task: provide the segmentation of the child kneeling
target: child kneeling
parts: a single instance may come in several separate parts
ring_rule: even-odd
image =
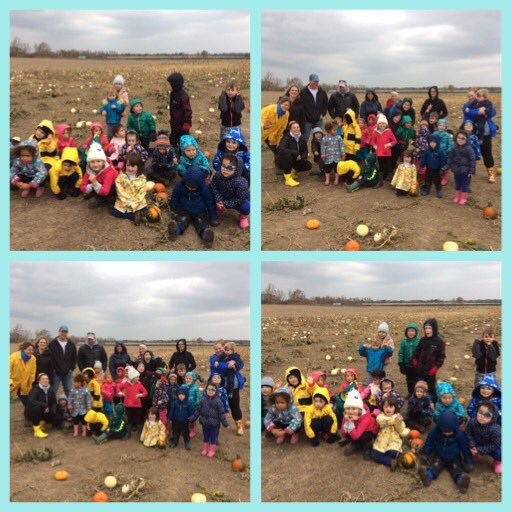
[[[317,447],[320,443],[321,436],[325,437],[326,441],[330,444],[336,442],[336,433],[338,428],[336,415],[329,404],[330,400],[329,393],[327,388],[317,387],[313,396],[313,404],[306,408],[304,420],[304,429],[307,436],[311,441],[312,446]]]

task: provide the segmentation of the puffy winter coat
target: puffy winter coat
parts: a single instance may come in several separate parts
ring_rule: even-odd
[[[363,343],[361,343],[359,349],[359,354],[367,359],[367,372],[371,372],[376,369],[384,369],[384,361],[393,354],[393,349],[389,346],[374,348],[370,347],[370,348],[365,347]]]
[[[401,369],[402,369],[402,364],[404,368],[413,368],[412,360],[417,347],[421,339],[418,337],[419,329],[416,323],[409,323],[406,327],[404,332],[405,338],[401,341],[399,349],[398,358],[398,362]],[[415,337],[411,339],[407,337],[407,329],[414,329],[416,333]]]
[[[315,100],[315,98],[307,86],[300,91],[300,97],[303,103],[306,122],[315,123],[319,121],[321,117],[325,116],[328,110],[328,97],[326,92],[320,87],[318,87]]]
[[[471,175],[475,174],[476,161],[474,152],[469,144],[467,142],[463,145],[455,144],[452,150],[448,153],[446,166],[448,166],[455,175]]]
[[[91,409],[85,415],[84,419],[87,424],[87,429],[90,430],[90,424],[101,424],[101,432],[105,432],[109,426],[109,422],[107,416],[101,412],[93,411],[95,410]]]
[[[476,417],[478,406],[483,402],[490,402],[494,405],[499,416],[501,416],[501,389],[494,375],[490,374],[486,374],[475,387],[472,392],[472,397],[467,409],[467,413],[470,418]],[[481,386],[487,386],[493,389],[492,397],[486,398],[482,398],[480,391]]]
[[[97,173],[93,172],[87,165],[81,184],[80,189],[83,194],[87,194],[93,191],[98,195],[105,197],[110,195],[114,191],[115,183],[119,173],[116,169],[105,163],[105,167]],[[90,180],[92,176],[96,176],[97,182],[96,189]],[[87,187],[91,184],[91,188]]]
[[[133,112],[133,107],[138,104],[143,105],[139,99],[134,99],[130,101],[130,109],[131,113],[128,117],[127,127],[127,131],[132,130],[136,131],[140,138],[143,139],[156,138],[156,128],[154,118],[149,112],[143,111],[138,115]]]
[[[438,399],[436,403],[433,415],[436,422],[437,422],[439,418],[446,410],[450,410],[454,412],[460,420],[464,421],[466,418],[465,410],[457,397],[452,385],[446,382],[440,381],[436,386],[436,395]],[[447,406],[443,405],[441,401],[441,397],[446,394],[452,395],[453,399],[452,403]]]
[[[297,408],[294,404],[291,398],[288,408],[283,411],[278,410],[274,405],[271,406],[264,418],[264,426],[268,432],[272,432],[273,429],[276,428],[276,423],[287,425],[286,432],[291,435],[299,430],[303,422],[302,416]],[[278,388],[275,392],[275,394],[284,394],[291,395],[291,391],[290,388]]]
[[[204,177],[211,175],[210,163],[202,151],[199,150],[199,147],[195,138],[189,135],[183,135],[180,139],[180,145],[181,155],[177,167],[177,171],[180,177],[183,177],[187,171],[192,165],[203,169]],[[193,145],[196,149],[196,154],[192,159],[187,157],[184,152],[185,148]]]
[[[342,436],[343,437],[347,437],[354,441],[358,441],[365,432],[368,432],[374,435],[378,434],[379,428],[375,418],[370,412],[368,407],[365,403],[362,411],[362,415],[355,421],[355,428],[348,433],[345,429],[346,420],[344,417],[343,419],[340,431]]]
[[[371,144],[375,150],[377,157],[390,157],[392,154],[392,149],[390,149],[398,143],[395,136],[390,128],[386,128],[382,133],[378,128],[373,132],[372,137]]]
[[[220,112],[220,117],[222,126],[227,127],[239,126],[241,124],[242,112],[245,109],[245,105],[243,99],[239,93],[237,95],[230,99],[224,90],[219,96],[218,105]]]
[[[112,99],[106,98],[103,102],[101,108],[97,111],[102,114],[105,113],[105,120],[107,124],[111,125],[115,125],[121,122],[122,115],[125,109],[124,101],[121,100],[116,97]]]
[[[221,423],[224,427],[228,427],[229,424],[226,418],[223,404],[217,394],[212,397],[202,397],[199,406],[193,416],[192,421],[199,419],[200,424],[205,427],[214,427],[219,428]]]
[[[142,394],[144,398],[148,396],[148,392],[141,382],[132,383],[127,380],[121,385],[121,390],[124,394],[124,403],[125,407],[129,407],[138,408],[142,407],[141,398],[136,395]]]
[[[438,327],[437,320],[433,318],[427,320],[424,324],[424,328],[427,323],[432,326],[433,332],[432,336],[430,337],[425,336],[421,338],[413,358],[413,365],[416,369],[419,376],[435,376],[443,364],[446,357],[445,350],[445,343],[438,333]]]
[[[501,434],[501,428],[498,424],[498,419],[499,415],[494,406],[490,405],[491,412],[494,413],[490,423],[483,425],[479,424],[475,418],[471,419],[466,427],[465,432],[469,440],[469,444],[470,448],[476,448],[481,455],[488,455],[492,456],[501,450],[502,441]]]
[[[227,209],[237,209],[244,203],[250,200],[250,193],[247,181],[241,175],[239,167],[237,168],[232,176],[228,178],[224,177],[221,172],[217,172],[212,178],[210,186],[213,196],[215,202],[218,203],[222,202]]]
[[[477,372],[486,374],[489,373],[494,373],[496,369],[497,360],[500,356],[500,349],[498,343],[495,341],[489,344],[486,343],[482,340],[475,340],[472,347],[472,354],[475,359],[476,369]]]
[[[69,136],[69,137],[64,138],[64,131],[69,130],[71,133],[72,129],[71,125],[65,123],[61,123],[55,127],[55,131],[57,138],[57,148],[59,153],[62,154],[63,150],[67,147],[76,148],[77,144],[73,137]]]
[[[184,77],[179,73],[173,73],[166,78],[172,88],[170,95],[170,101],[169,105],[170,109],[170,127],[173,132],[184,133],[188,132],[192,124],[192,110],[188,93],[184,89]]]
[[[236,141],[238,143],[238,147],[234,154],[237,158],[238,162],[238,166],[240,170],[240,174],[244,177],[245,173],[250,173],[250,154],[244,137],[239,127],[235,127],[227,131],[219,143],[217,148],[217,152],[212,162],[212,167],[219,173],[221,169],[222,157],[228,153],[226,146],[226,140],[229,139]]]
[[[305,412],[306,407],[312,404],[312,391],[306,380],[304,376],[297,367],[289,367],[286,371],[285,375],[285,379],[287,383],[291,388],[294,402],[300,413],[301,412]],[[295,387],[289,383],[288,379],[291,374],[293,374],[298,378],[299,382]]]
[[[348,109],[351,109],[355,114],[355,118],[359,117],[359,102],[355,94],[350,91],[343,93],[337,91],[331,95],[328,102],[328,110],[330,115],[333,119],[336,117],[343,119],[345,114]],[[369,111],[368,114],[373,112]]]

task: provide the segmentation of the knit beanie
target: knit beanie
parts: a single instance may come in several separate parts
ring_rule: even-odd
[[[358,409],[362,410],[364,409],[363,402],[360,395],[358,391],[354,389],[348,393],[344,406],[345,408],[350,407],[358,408]]]
[[[415,385],[414,389],[416,390],[418,388],[422,389],[426,392],[428,392],[428,386],[426,382],[422,380],[419,380]]]
[[[101,146],[97,144],[93,144],[90,148],[87,155],[87,162],[93,161],[96,160],[101,160],[105,162],[106,162],[106,156]]]
[[[67,402],[68,400],[67,396],[64,394],[62,394],[61,396],[60,394],[59,401],[64,400]]]
[[[113,84],[119,84],[124,85],[125,81],[123,76],[119,74],[114,77]]]
[[[102,369],[102,363],[99,361],[95,361],[94,364],[93,368],[96,369]]]
[[[384,332],[389,335],[389,327],[387,323],[385,322],[381,322],[378,327],[378,332]]]
[[[159,135],[157,138],[156,143],[156,147],[162,147],[160,146],[169,147],[170,145],[170,141],[168,136],[164,135]]]
[[[323,131],[322,128],[318,127],[314,127],[316,128],[313,128],[312,133],[313,135],[317,133],[322,133],[323,135]]]
[[[131,381],[140,376],[140,374],[135,368],[131,367],[130,367],[128,371],[128,379]]]
[[[388,121],[385,115],[383,114],[378,114],[377,119],[377,124],[382,123],[384,123],[387,127],[388,125]]]
[[[261,381],[261,387],[269,387],[273,388],[275,387],[275,383],[272,377],[263,377]]]

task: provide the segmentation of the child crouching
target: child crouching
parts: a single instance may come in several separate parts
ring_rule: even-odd
[[[141,433],[140,440],[145,447],[153,447],[157,446],[161,447],[165,446],[166,438],[166,431],[165,426],[158,417],[158,412],[156,408],[150,407],[147,418],[145,422]]]
[[[428,386],[426,382],[420,379],[414,386],[414,393],[409,396],[407,413],[406,414],[406,423],[409,428],[418,430],[420,432],[424,432],[426,428],[432,424],[433,408],[432,402],[428,393]]]
[[[296,444],[299,439],[299,433],[303,424],[302,416],[293,401],[291,389],[287,387],[280,387],[269,397],[269,403],[270,407],[264,419],[264,426],[268,433],[276,438],[276,443],[281,444],[285,442],[286,436],[290,436],[290,444]]]
[[[329,393],[327,388],[317,387],[313,395],[313,404],[306,408],[304,420],[304,429],[307,436],[311,441],[312,447],[317,447],[320,443],[321,436],[325,436],[326,441],[330,444],[336,442],[336,433],[338,428],[336,416],[333,410],[329,404],[330,400]]]

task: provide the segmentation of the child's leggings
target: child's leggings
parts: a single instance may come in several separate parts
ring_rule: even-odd
[[[456,174],[455,177],[455,185],[456,191],[459,191],[465,193],[469,192],[469,174],[461,175]]]
[[[389,450],[384,453],[374,449],[371,449],[371,455],[372,459],[376,462],[387,466],[391,466],[391,462],[397,458],[399,454],[399,452],[395,450]]]
[[[289,429],[290,425],[289,424],[277,421],[274,423],[275,428],[280,429]],[[293,432],[295,433],[299,432],[301,429],[301,427],[299,427]]]
[[[126,407],[126,411],[127,423],[132,426],[132,428],[137,426],[143,423],[143,411],[142,407]]]
[[[387,178],[391,177],[393,173],[393,163],[392,156],[385,157],[378,157],[379,171],[379,176],[381,182]]]
[[[237,209],[238,212],[243,215],[249,215],[250,213],[250,201],[246,201],[242,203]]]
[[[315,434],[315,437],[317,437],[321,434],[325,433],[329,434],[333,423],[333,419],[329,416],[325,416],[321,418],[316,418],[311,421],[311,428]]]
[[[204,426],[202,427],[203,431],[203,439],[204,443],[209,443],[215,445],[217,444],[218,438],[218,428],[215,426]]]
[[[72,419],[73,425],[84,425],[85,423],[84,416],[86,415],[75,415],[77,416],[73,416]]]
[[[168,412],[167,409],[159,409],[158,412],[159,418],[160,420],[164,425],[167,424],[168,420],[167,416]]]

